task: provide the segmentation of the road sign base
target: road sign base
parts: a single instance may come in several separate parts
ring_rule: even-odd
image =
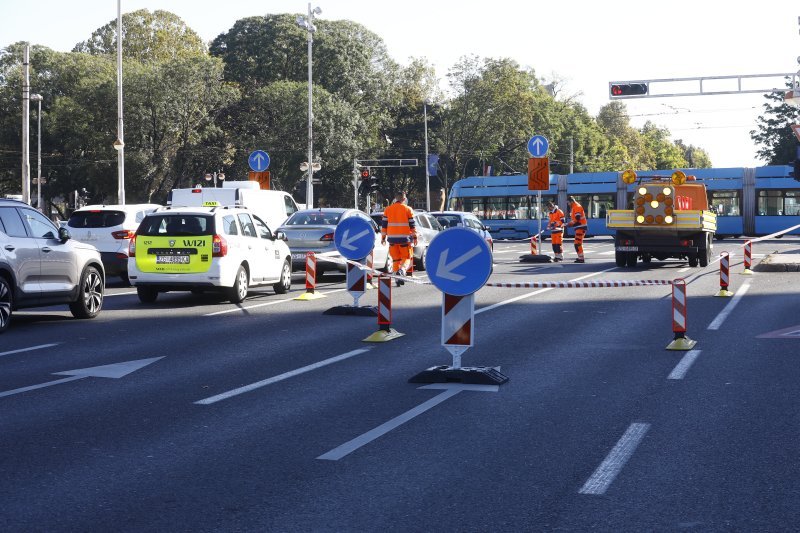
[[[366,306],[362,306],[342,305],[333,307],[323,312],[324,315],[360,316],[372,317],[373,318],[377,316],[378,312],[376,307]]]
[[[509,378],[500,372],[497,367],[464,367],[456,368],[448,366],[436,366],[423,371],[409,379],[409,383],[454,383],[475,384],[498,385],[507,382]]]
[[[379,330],[369,336],[362,341],[364,342],[386,342],[405,335],[397,331],[392,328],[388,330]]]
[[[528,254],[520,256],[520,262],[529,263],[548,263],[552,262],[551,256],[543,254],[536,254],[538,255],[531,254]]]
[[[697,342],[696,341],[684,336],[684,337],[675,338],[666,348],[667,350],[682,351],[687,351],[693,349]]]
[[[721,289],[718,293],[713,296],[718,297],[730,297],[734,296],[734,293],[725,289]]]
[[[313,292],[306,292],[301,295],[293,299],[296,300],[301,300],[303,301],[308,300],[312,300],[316,299],[323,298],[326,296],[324,295],[319,293]]]
[[[746,269],[742,272],[740,273],[743,275],[753,275],[753,271],[749,269]]]

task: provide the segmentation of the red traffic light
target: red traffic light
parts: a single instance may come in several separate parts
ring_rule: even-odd
[[[629,96],[644,95],[648,94],[649,90],[648,84],[644,83],[632,83],[628,84],[613,84],[610,88],[610,93],[611,97],[618,97]]]
[[[368,170],[361,170],[361,171],[360,175],[362,180],[366,180],[370,178],[370,171]]]

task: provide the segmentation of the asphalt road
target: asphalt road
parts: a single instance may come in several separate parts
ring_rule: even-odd
[[[102,314],[94,321],[74,321],[64,307],[17,312],[10,330],[0,338],[0,531],[35,531],[783,531],[797,528],[800,467],[796,461],[800,351],[797,272],[761,272],[742,276],[742,240],[715,242],[715,252],[734,252],[730,272],[732,297],[720,297],[719,263],[693,269],[674,261],[623,269],[615,267],[611,240],[587,240],[587,264],[521,264],[527,243],[496,243],[493,282],[687,279],[687,336],[698,342],[692,351],[666,351],[673,338],[671,287],[521,288],[484,287],[475,295],[475,345],[462,355],[464,366],[498,367],[510,380],[498,387],[466,387],[455,382],[427,388],[407,381],[425,368],[453,363],[441,342],[441,294],[419,273],[415,282],[393,290],[393,328],[405,336],[385,343],[362,342],[378,329],[376,318],[322,314],[330,308],[354,303],[340,277],[326,276],[317,287],[325,298],[301,302],[303,276],[294,275],[295,288],[287,296],[259,290],[239,306],[213,295],[167,294],[151,305],[140,304],[133,290],[110,281]],[[800,241],[783,239],[755,245],[754,264],[771,252],[798,253]],[[359,304],[376,305],[376,291],[368,291]]]

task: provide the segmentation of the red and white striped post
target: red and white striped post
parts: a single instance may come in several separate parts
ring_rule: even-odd
[[[686,283],[684,279],[679,278],[672,282],[672,327],[674,335],[674,340],[665,348],[668,350],[690,350],[696,345],[696,341],[691,339],[686,336],[687,326],[687,311],[686,288]]]
[[[316,277],[316,257],[314,252],[306,252],[306,292],[294,299],[297,300],[310,300],[324,297],[324,294],[315,293]]]
[[[531,237],[530,246],[531,251],[531,255],[538,255],[537,244],[536,244],[538,240],[538,234]]]
[[[365,264],[367,271],[367,282],[366,287],[367,289],[374,288],[373,281],[374,252],[375,251],[370,251],[365,260]]]
[[[744,275],[752,275],[753,273],[751,269],[752,259],[752,240],[747,240],[744,245],[744,271],[741,273]]]
[[[378,277],[378,326],[379,330],[363,340],[366,342],[385,342],[404,335],[391,328],[392,319],[391,292],[392,278],[388,275],[380,274]]]
[[[362,270],[361,266],[348,260],[347,265],[347,275],[346,273],[347,290],[354,299],[353,307],[358,307],[358,302],[360,298],[366,292],[365,283],[366,278],[364,270]]]
[[[729,252],[721,252],[720,269],[720,291],[714,296],[723,297],[728,297],[733,296],[733,292],[728,290],[729,284]]]
[[[464,296],[459,296],[443,293],[442,320],[442,344],[453,356],[452,368],[461,369],[461,354],[474,345],[474,330],[473,326],[474,308],[474,293]]]

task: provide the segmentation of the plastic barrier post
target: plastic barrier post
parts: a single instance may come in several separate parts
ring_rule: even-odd
[[[744,243],[744,271],[741,273],[744,275],[752,275],[753,271],[751,270],[752,256],[752,241],[749,240]]]
[[[729,284],[729,252],[721,252],[720,269],[720,291],[714,296],[719,297],[730,297],[734,295],[734,293],[728,290]]]
[[[378,331],[363,340],[363,342],[386,342],[405,335],[391,328],[391,320],[392,316],[391,305],[391,292],[392,278],[387,275],[379,275],[378,278]]]
[[[669,343],[666,349],[684,351],[692,349],[696,345],[696,341],[691,339],[686,336],[687,326],[687,317],[686,284],[684,279],[675,279],[672,285],[672,327],[674,335],[673,341]]]
[[[297,300],[311,300],[325,297],[324,295],[315,292],[316,278],[316,258],[314,252],[307,252],[306,257],[306,292],[294,299]]]
[[[538,234],[533,236],[532,235],[530,242],[531,255],[538,255],[536,240],[537,241]]]

